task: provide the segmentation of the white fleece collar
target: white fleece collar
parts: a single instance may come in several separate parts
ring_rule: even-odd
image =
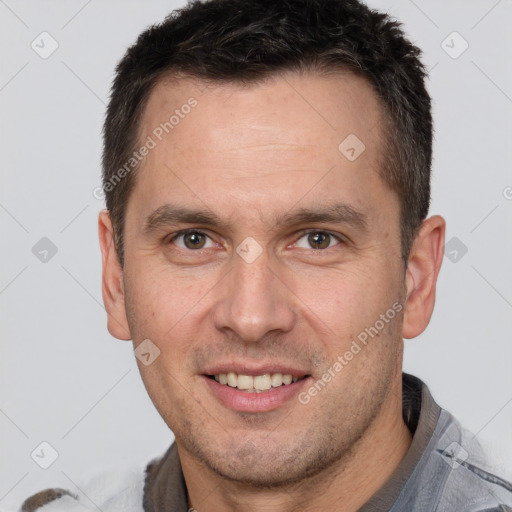
[[[113,472],[96,476],[89,484],[73,492],[79,499],[66,495],[37,509],[37,512],[96,512],[100,510],[104,512],[143,512],[144,470],[133,470],[125,473]]]

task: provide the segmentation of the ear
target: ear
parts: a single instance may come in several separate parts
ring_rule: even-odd
[[[409,257],[406,273],[406,282],[407,296],[404,311],[404,318],[402,330],[402,337],[408,339],[416,337],[425,330],[431,318],[435,301],[436,284],[443,257],[446,221],[440,216],[436,215],[429,218],[424,221],[414,242]]]
[[[123,271],[120,265],[114,242],[113,227],[109,214],[107,210],[102,210],[99,215],[98,226],[100,244],[102,255],[102,292],[103,300],[107,314],[107,328],[111,335],[121,340],[130,340],[131,337],[127,320],[125,306],[123,280]]]

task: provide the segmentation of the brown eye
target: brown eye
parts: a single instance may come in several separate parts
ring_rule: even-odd
[[[180,233],[172,239],[172,243],[173,243],[182,249],[197,250],[213,246],[208,236],[201,232],[197,231],[190,231],[188,232]]]
[[[195,232],[185,234],[183,238],[185,246],[190,249],[199,249],[203,248],[205,244],[206,238],[203,234]]]
[[[308,241],[310,245],[313,249],[324,249],[329,247],[331,239],[331,235],[321,232],[317,232],[315,233],[310,233],[308,236]]]
[[[324,250],[340,244],[341,243],[341,239],[333,234],[325,231],[309,231],[311,232],[306,232],[295,242],[295,246],[304,249]]]

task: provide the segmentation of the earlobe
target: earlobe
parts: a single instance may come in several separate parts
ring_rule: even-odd
[[[414,242],[409,258],[406,273],[406,285],[407,297],[405,303],[402,337],[407,339],[416,337],[425,330],[431,318],[435,302],[436,284],[442,262],[445,232],[445,220],[440,216],[436,215],[429,218],[424,221]]]
[[[107,326],[111,335],[121,340],[130,340],[131,337],[126,315],[123,279],[123,271],[120,265],[114,242],[113,229],[112,223],[109,214],[107,210],[102,210],[99,215],[98,224],[99,239],[102,255],[102,294],[105,307],[107,314]]]

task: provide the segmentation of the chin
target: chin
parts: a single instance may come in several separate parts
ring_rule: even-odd
[[[217,465],[216,469],[218,474],[222,477],[234,483],[245,485],[257,488],[278,488],[292,485],[304,480],[305,473],[300,466],[293,465],[290,461],[283,465],[282,463],[276,463],[275,457],[268,462],[260,459],[259,463],[251,466],[246,465],[239,462],[229,463],[221,467]]]
[[[243,443],[238,447],[230,447],[217,453],[206,453],[196,454],[209,468],[220,476],[234,483],[259,488],[276,488],[290,486],[304,482],[305,478],[314,476],[329,467],[339,459],[341,455],[329,448],[323,451],[320,449],[308,450],[304,443],[298,443],[294,446],[288,446],[280,449],[263,439],[260,448],[250,441]]]

